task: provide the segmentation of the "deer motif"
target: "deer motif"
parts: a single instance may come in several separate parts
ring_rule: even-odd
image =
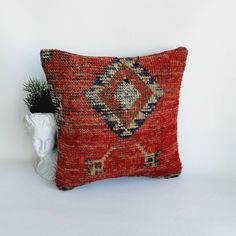
[[[159,157],[161,152],[162,151],[158,150],[154,153],[148,153],[144,148],[144,147],[139,144],[136,144],[136,146],[144,156],[145,158],[144,162],[144,166],[147,167],[151,168],[159,166],[160,162]]]
[[[87,168],[85,170],[87,175],[95,176],[101,174],[105,172],[105,162],[107,158],[115,148],[116,147],[110,147],[110,148],[101,159],[96,160],[92,160],[89,158],[86,159],[85,162],[87,164]]]

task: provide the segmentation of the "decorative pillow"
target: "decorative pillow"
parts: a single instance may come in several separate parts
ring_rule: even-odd
[[[126,176],[174,177],[179,175],[181,171],[181,163],[179,158],[177,142],[177,115],[181,82],[187,55],[187,49],[182,47],[172,50],[147,56],[129,57],[92,57],[78,55],[54,49],[41,50],[41,57],[42,65],[51,88],[53,101],[57,108],[55,115],[59,129],[58,136],[58,159],[56,177],[56,185],[61,189],[68,189],[101,179]]]

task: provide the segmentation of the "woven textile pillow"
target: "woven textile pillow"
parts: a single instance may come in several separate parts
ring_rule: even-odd
[[[56,177],[56,185],[61,189],[68,189],[101,179],[125,176],[171,177],[180,175],[181,169],[181,163],[179,158],[177,140],[177,117],[180,87],[187,56],[187,49],[182,47],[172,50],[147,56],[133,57],[92,57],[78,55],[54,49],[46,50],[41,50],[41,62],[51,89],[53,101],[57,108],[55,115],[59,129],[58,136],[58,159]]]

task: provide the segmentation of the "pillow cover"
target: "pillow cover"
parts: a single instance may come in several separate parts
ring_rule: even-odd
[[[94,57],[78,55],[54,49],[47,49],[41,50],[41,62],[48,82],[51,88],[51,92],[54,104],[57,108],[55,115],[59,129],[58,136],[58,159],[56,177],[56,185],[61,189],[68,189],[101,179],[125,176],[171,177],[179,175],[182,167],[179,157],[177,141],[177,117],[179,98],[179,93],[187,55],[187,49],[183,47],[148,56],[128,57]]]

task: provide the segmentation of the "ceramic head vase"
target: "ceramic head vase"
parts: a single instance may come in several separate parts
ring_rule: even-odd
[[[57,127],[55,119],[53,113],[31,113],[25,115],[25,123],[31,137],[33,146],[36,153],[38,157],[36,161],[35,169],[38,175],[45,179],[52,182],[55,178],[56,167],[57,157],[57,152],[55,147],[56,141]]]

